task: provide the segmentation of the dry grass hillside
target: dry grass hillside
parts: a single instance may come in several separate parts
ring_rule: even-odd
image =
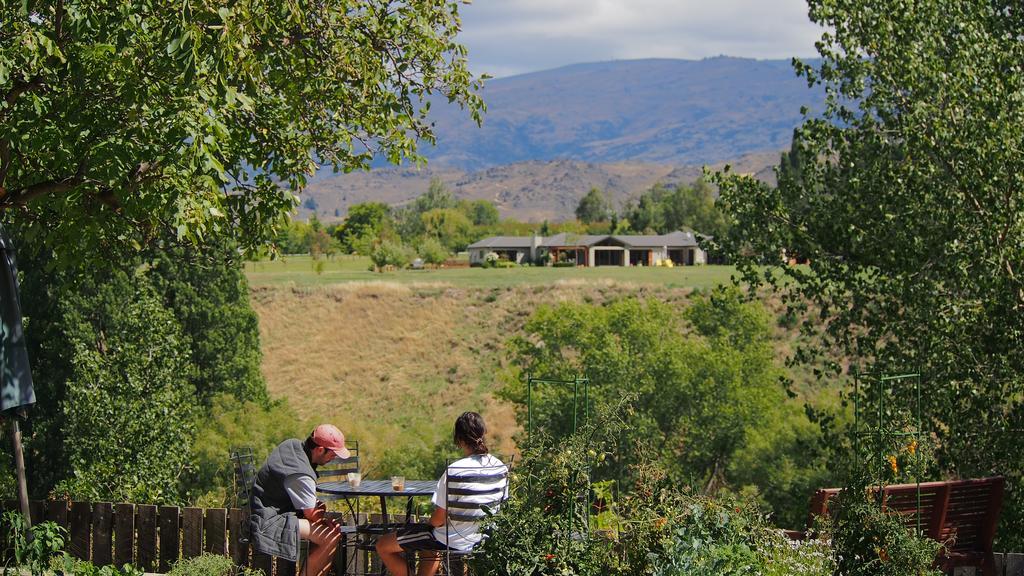
[[[464,410],[480,410],[489,423],[494,443],[503,453],[511,452],[513,435],[517,432],[513,409],[493,395],[508,375],[503,342],[521,329],[529,314],[540,304],[567,301],[601,302],[633,294],[686,305],[691,288],[630,284],[608,280],[588,281],[572,280],[545,285],[492,288],[468,288],[439,284],[353,283],[314,287],[275,286],[253,288],[252,303],[259,316],[264,355],[264,372],[272,398],[286,398],[304,421],[332,421],[359,443],[370,468],[391,450],[432,450],[446,440],[455,417]],[[779,358],[788,353],[793,334],[779,327],[776,334]]]

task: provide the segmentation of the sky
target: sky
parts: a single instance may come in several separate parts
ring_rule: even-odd
[[[464,24],[458,39],[468,47],[471,70],[475,73],[501,77],[558,67],[574,63],[645,58],[672,58],[695,59],[722,55],[766,59],[783,59],[815,56],[814,44],[822,30],[808,20],[806,0],[476,0],[459,8]]]

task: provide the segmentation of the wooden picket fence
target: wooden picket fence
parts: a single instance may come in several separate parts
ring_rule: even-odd
[[[230,556],[237,566],[257,568],[269,576],[294,576],[296,569],[294,562],[254,552],[249,545],[240,541],[245,514],[242,509],[179,507],[123,503],[48,501],[32,500],[29,505],[33,522],[52,521],[67,530],[68,538],[66,549],[73,557],[90,561],[97,566],[130,564],[146,572],[167,572],[176,561],[208,553]],[[350,545],[346,557],[364,567],[370,559]],[[4,510],[18,510],[17,501],[5,501]],[[369,521],[378,523],[381,519],[371,515]],[[341,522],[341,515],[329,513]]]

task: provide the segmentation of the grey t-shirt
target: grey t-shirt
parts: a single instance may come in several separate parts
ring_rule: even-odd
[[[313,478],[303,474],[293,474],[286,477],[283,484],[285,491],[289,497],[293,505],[297,510],[301,510],[313,508],[317,504],[316,491],[316,484]]]

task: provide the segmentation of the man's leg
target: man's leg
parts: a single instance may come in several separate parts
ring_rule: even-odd
[[[417,572],[417,576],[434,576],[437,572],[441,564],[439,552],[429,551],[420,552],[419,561],[419,566]]]
[[[408,569],[405,559],[403,555],[403,551],[398,542],[396,533],[389,533],[378,539],[376,543],[376,549],[379,556],[390,573],[394,576],[408,576]]]
[[[330,568],[341,537],[341,531],[330,522],[321,522],[311,525],[308,520],[300,519],[300,538],[310,541],[310,550],[302,569],[304,576],[324,576]]]

